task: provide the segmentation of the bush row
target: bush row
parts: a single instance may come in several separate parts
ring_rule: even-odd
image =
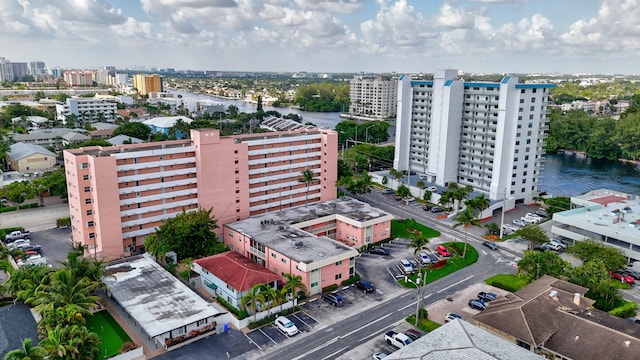
[[[220,304],[235,315],[240,320],[244,319],[244,318],[248,317],[248,315],[247,311],[243,309],[239,309],[227,301],[219,295],[216,298],[219,304]]]
[[[624,304],[620,306],[609,311],[609,314],[616,316],[623,317],[621,318],[635,317],[637,312],[638,307],[637,303],[628,301],[624,301]]]
[[[254,329],[268,324],[275,321],[275,319],[279,316],[286,316],[293,313],[300,311],[302,309],[299,307],[295,307],[293,308],[288,309],[278,312],[274,313],[269,316],[254,322],[250,322],[248,326],[249,329]]]
[[[2,213],[14,211],[18,210],[17,206],[8,206],[6,207],[0,207],[0,213]],[[20,211],[21,209],[36,208],[40,206],[36,203],[32,203],[31,204],[21,205],[20,207]]]

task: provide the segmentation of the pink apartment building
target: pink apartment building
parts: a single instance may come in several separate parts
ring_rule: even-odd
[[[386,239],[390,236],[392,215],[357,200],[347,197],[259,215],[243,220],[224,225],[224,242],[231,250],[239,253],[279,275],[290,274],[300,275],[310,295],[319,294],[324,287],[335,284],[339,285],[355,273],[355,259],[359,253],[354,248]]]
[[[89,147],[64,151],[73,241],[87,246],[88,253],[98,258],[115,259],[135,253],[144,243],[145,237],[155,232],[164,220],[171,218],[183,211],[194,211],[199,208],[212,209],[221,232],[224,224],[287,208],[336,198],[337,162],[337,132],[330,130],[312,129],[221,137],[217,129],[193,129],[191,139],[105,147]],[[316,179],[308,185],[300,182],[301,174],[306,168],[313,171]]]

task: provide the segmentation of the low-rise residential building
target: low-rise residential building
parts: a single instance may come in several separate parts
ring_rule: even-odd
[[[536,353],[562,359],[605,359],[628,360],[636,359],[640,350],[640,325],[593,308],[594,301],[583,296],[589,289],[545,275],[513,294],[509,294],[491,302],[487,309],[474,316],[472,320],[479,326],[499,335],[520,346]]]
[[[152,133],[161,133],[165,135],[169,135],[170,129],[176,125],[180,121],[186,124],[190,124],[194,120],[184,116],[168,116],[164,117],[155,117],[141,122],[151,128]],[[180,139],[188,135],[180,131],[176,131],[176,138]]]
[[[10,145],[10,150],[7,154],[8,163],[10,168],[21,173],[33,172],[39,170],[52,169],[56,164],[56,154],[41,146],[27,143],[20,142]]]
[[[144,142],[144,140],[134,137],[132,137],[127,135],[121,134],[107,139],[106,141],[111,144],[114,145],[137,144],[139,144]]]
[[[510,360],[514,359],[523,360],[544,360],[542,356],[535,354],[464,320],[457,319],[451,321],[402,348],[389,355],[384,359],[391,360],[418,359],[423,360],[458,359]]]
[[[36,130],[26,134],[15,134],[11,136],[14,141],[28,143],[45,147],[52,147],[60,151],[66,143],[64,139],[66,135],[67,138],[76,136],[74,134],[83,135],[81,134],[82,130],[78,129],[58,128],[53,128],[51,129],[46,129]],[[91,138],[85,135],[87,140]],[[70,133],[75,133],[73,134],[67,135]]]
[[[343,197],[339,199],[263,214],[225,225],[223,230],[224,242],[230,249],[247,257],[277,274],[300,275],[310,294],[319,294],[323,288],[332,285],[338,285],[355,274],[355,258],[358,254],[354,247],[373,243],[390,237],[392,215],[351,198]]]
[[[66,122],[66,118],[70,115],[75,115],[78,121],[82,123],[94,123],[100,121],[105,121],[114,122],[116,117],[117,103],[113,101],[98,97],[90,98],[67,98],[64,105],[57,105],[56,108],[58,118]]]
[[[631,260],[640,260],[640,197],[606,189],[592,190],[585,194],[570,198],[573,209],[553,214],[553,225],[551,229],[553,236],[574,241],[580,241],[591,239],[601,241],[605,244],[617,248]]]
[[[199,259],[194,261],[191,270],[198,274],[201,287],[213,296],[220,296],[228,302],[238,308],[241,308],[241,300],[255,285],[264,284],[273,288],[277,288],[279,282],[283,281],[281,276],[270,271],[238,253],[232,251],[228,251],[223,253]]]
[[[220,328],[217,323],[224,313],[223,309],[219,308],[213,303],[208,303],[197,294],[154,261],[151,255],[145,254],[113,262],[104,268],[106,276],[102,279],[107,288],[107,292],[135,322],[154,344],[158,348],[170,348],[184,341],[207,334],[217,333]]]

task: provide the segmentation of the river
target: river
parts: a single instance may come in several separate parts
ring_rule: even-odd
[[[575,196],[592,190],[605,188],[631,194],[640,194],[640,165],[604,160],[595,160],[581,155],[567,154],[547,154],[543,172],[542,182],[539,189],[552,195]],[[310,122],[322,128],[334,129],[336,124],[344,120],[339,117],[339,112],[328,113],[303,111],[297,108],[264,106],[265,111],[274,110],[284,114],[294,113],[302,116],[304,122]],[[256,104],[176,90],[169,90],[170,92],[187,97],[206,99],[228,106],[233,105],[237,106],[240,112],[252,113],[256,111]]]

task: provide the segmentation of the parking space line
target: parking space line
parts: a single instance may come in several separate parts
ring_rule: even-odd
[[[444,291],[448,290],[448,289],[466,281],[474,277],[474,275],[473,275],[468,276],[468,277],[446,287],[436,292],[438,293],[438,294],[443,292]]]
[[[260,331],[261,332],[270,340],[275,344],[277,345],[278,343],[269,336],[263,331],[261,330],[263,329],[259,329]]]
[[[311,329],[311,326],[299,317],[298,318],[297,314],[292,315],[299,320],[304,324]]]
[[[331,354],[321,359],[324,360],[331,358],[335,355],[341,352],[348,347],[344,347]]]
[[[259,350],[262,350],[262,348],[256,343],[246,334],[243,335],[248,338],[250,342],[256,346]]]
[[[319,321],[315,318],[309,314],[305,312],[306,317],[307,316],[317,323],[321,324],[322,326],[323,324],[323,323]]]

